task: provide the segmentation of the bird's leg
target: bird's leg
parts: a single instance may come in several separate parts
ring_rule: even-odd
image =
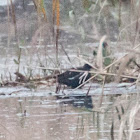
[[[61,88],[61,84],[57,84],[56,86],[56,90],[55,93],[58,94],[59,93]]]

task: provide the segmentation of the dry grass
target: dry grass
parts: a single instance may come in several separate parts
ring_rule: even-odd
[[[115,77],[115,82],[118,83],[122,80],[122,76],[128,79],[126,80],[132,79],[136,80],[134,84],[136,84],[139,89],[140,81],[140,68],[133,63],[129,64],[130,60],[133,59],[140,65],[140,56],[139,58],[140,50],[139,36],[140,26],[139,28],[140,20],[140,3],[136,0],[132,0],[126,4],[126,3],[120,0],[118,4],[115,0],[111,0],[111,3],[107,0],[103,2],[99,0],[96,1],[96,4],[88,4],[88,8],[84,13],[81,7],[83,14],[76,18],[76,23],[75,27],[67,28],[65,26],[66,23],[63,23],[63,18],[61,22],[61,7],[64,3],[59,3],[59,1],[52,1],[58,6],[54,6],[52,11],[53,21],[56,20],[56,28],[55,23],[48,20],[49,19],[44,6],[37,10],[38,12],[37,16],[35,21],[38,23],[33,30],[33,34],[35,34],[30,37],[32,38],[29,42],[30,48],[26,48],[26,44],[24,49],[19,47],[22,41],[19,36],[18,36],[20,32],[19,27],[24,27],[22,23],[22,19],[17,21],[15,12],[14,5],[11,0],[11,11],[12,9],[11,17],[8,16],[8,30],[4,30],[7,26],[0,22],[0,27],[1,31],[8,33],[8,47],[10,44],[11,38],[16,38],[18,48],[17,63],[17,68],[21,73],[25,70],[26,75],[32,77],[37,76],[41,77],[45,75],[51,75],[54,71],[59,70],[66,70],[66,68],[61,67],[61,64],[64,64],[64,60],[63,56],[67,56],[66,57],[71,65],[72,66],[74,65],[75,59],[71,59],[69,55],[66,50],[68,45],[65,41],[71,39],[66,36],[75,36],[70,40],[75,47],[68,49],[72,52],[77,52],[78,48],[80,51],[82,44],[85,48],[83,41],[87,42],[78,36],[85,36],[86,39],[95,40],[100,44],[97,50],[96,63],[88,60],[89,59],[80,54],[80,57],[75,55],[75,58],[78,58],[79,63],[87,63],[92,65],[93,69],[91,72],[92,76],[89,80],[77,87],[75,90],[79,88],[88,82],[93,80],[99,76],[102,76],[102,93],[99,100],[98,104],[102,105],[102,101],[104,96],[104,86],[107,81],[107,77],[110,76]],[[113,130],[113,124],[120,122],[118,138],[120,140],[126,137],[124,133],[126,129],[126,121],[128,124],[128,138],[129,140],[133,139],[133,134],[135,121],[135,117],[139,112],[140,105],[139,104],[139,93],[137,93],[138,98],[131,100],[131,106],[128,107],[124,113],[122,109],[126,107],[125,103],[128,104],[127,99],[122,102],[118,100],[114,103],[114,108],[111,110],[116,110],[117,114],[117,118],[113,116],[112,127],[112,132]],[[111,46],[111,56],[107,56],[113,61],[107,66],[104,65],[104,61],[102,44],[106,39],[107,36],[107,41]],[[117,38],[115,43],[111,43],[110,23],[107,22],[110,17],[115,23],[118,22],[118,29]],[[89,28],[87,32],[85,28],[89,22],[85,22],[86,19],[92,19],[92,23],[91,25],[94,31]],[[114,18],[112,18],[112,8],[110,5],[113,3],[115,5],[113,13],[115,13]],[[28,23],[31,21],[27,21],[27,25],[25,32],[32,27]],[[26,63],[22,64],[21,59],[24,55],[25,59]],[[104,26],[105,32],[100,32],[99,28]],[[123,56],[115,57],[116,53],[121,53]],[[119,45],[122,43],[128,43],[128,46]],[[45,20],[42,21],[41,15],[44,15]],[[60,41],[63,47],[61,50],[59,45]],[[2,75],[1,76],[1,81],[5,81]],[[7,14],[9,15],[10,11],[7,8]],[[75,39],[78,43],[73,43],[74,40]],[[131,73],[126,73],[128,69]],[[125,10],[126,7],[130,9],[125,11]],[[76,46],[79,42],[80,47]],[[109,71],[114,68],[114,71]],[[10,21],[12,19],[14,24]],[[64,35],[60,36],[62,32]],[[76,15],[77,12],[74,8]],[[41,46],[45,46],[42,49]],[[61,23],[62,26],[58,25]],[[113,138],[113,133],[112,134],[112,140]],[[101,23],[104,22],[104,25]],[[86,33],[89,31],[89,34]],[[60,51],[63,49],[63,52]],[[13,34],[10,32],[14,32]],[[55,33],[55,37],[53,36]]]

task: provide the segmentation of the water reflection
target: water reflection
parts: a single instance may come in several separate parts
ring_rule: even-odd
[[[110,133],[112,121],[112,112],[108,110],[106,113],[96,112],[92,111],[93,105],[94,107],[98,99],[99,98],[89,96],[85,97],[80,96],[74,97],[64,98],[57,96],[58,97],[53,96],[49,96],[45,97],[46,96],[37,97],[31,96],[33,97],[28,97],[10,98],[0,99],[0,139],[5,140],[34,140],[38,139],[43,140],[72,140],[70,139],[77,140],[86,140],[90,139],[99,140],[103,139],[106,140],[111,139]],[[107,104],[110,102],[109,98],[105,99]],[[87,110],[82,108],[88,108]]]
[[[78,95],[76,96],[70,96],[62,97],[64,96],[60,97],[62,96],[57,96],[57,100],[62,104],[70,104],[74,106],[75,107],[84,107],[88,109],[92,109],[93,107],[92,100],[91,96],[86,96],[82,95],[84,96],[79,95],[81,96]]]

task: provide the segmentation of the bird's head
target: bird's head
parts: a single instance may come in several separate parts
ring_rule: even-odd
[[[92,67],[88,64],[86,64],[82,67],[86,70],[90,70]]]

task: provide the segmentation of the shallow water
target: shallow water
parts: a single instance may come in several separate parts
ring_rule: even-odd
[[[70,139],[77,140],[88,140],[92,139],[96,140],[107,140],[111,139],[111,134],[112,116],[112,112],[110,108],[115,100],[110,97],[104,97],[103,107],[101,108],[105,110],[104,114],[102,111],[93,111],[97,105],[99,98],[98,96],[93,96],[81,97],[81,96],[65,98],[61,96],[57,96],[47,95],[49,96],[44,96],[36,97],[38,96],[22,97],[16,97],[0,98],[0,139],[5,140],[36,140],[36,139],[43,140],[72,140]],[[118,134],[118,129],[115,127],[113,135],[116,139]],[[116,98],[118,97],[113,97]]]
[[[0,99],[0,139],[7,140],[25,140],[23,139],[29,140],[33,140],[37,139],[44,140],[57,140],[64,139],[62,140],[68,139],[66,140],[73,139],[80,139],[84,140],[89,139],[110,139],[110,132],[111,118],[105,117],[105,114],[92,111],[92,105],[95,103],[92,103],[92,98],[88,96],[88,100],[81,97],[68,99],[62,98],[57,99],[57,97],[53,96],[47,96],[35,97],[26,97],[6,98]],[[94,100],[97,101],[96,96]],[[86,105],[88,101],[88,105]],[[86,103],[83,102],[86,101]]]

